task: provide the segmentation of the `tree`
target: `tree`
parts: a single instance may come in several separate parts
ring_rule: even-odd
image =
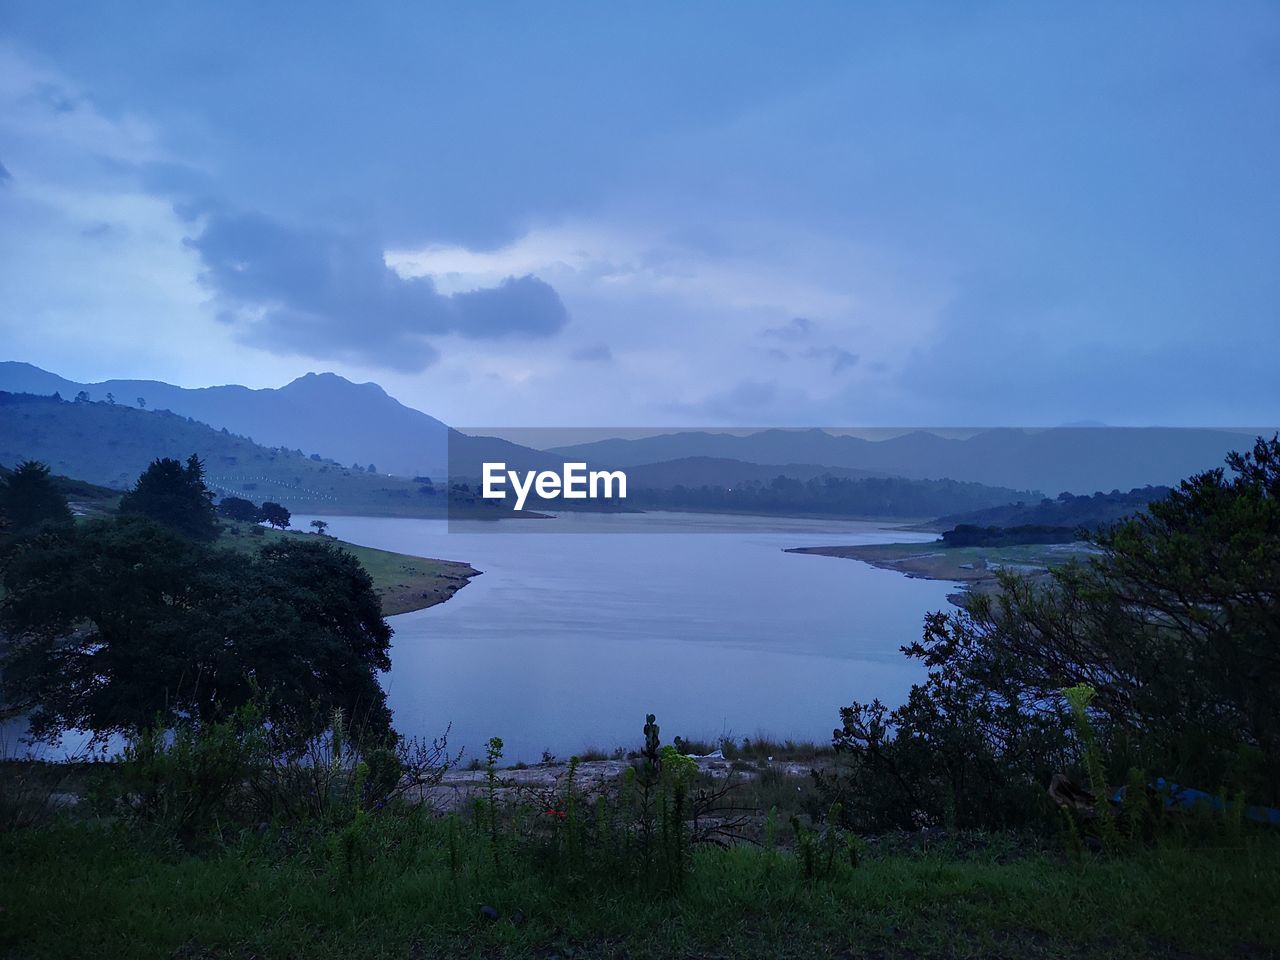
[[[1254,802],[1280,802],[1280,506],[1280,437],[1227,457],[1231,477],[1222,468],[1195,475],[1133,517],[1093,535],[1099,556],[1055,569],[1047,584],[1002,571],[999,592],[971,595],[960,613],[928,617],[924,640],[903,649],[929,669],[927,682],[913,687],[907,704],[890,714],[877,704],[845,707],[834,743],[853,754],[862,781],[854,784],[854,796],[893,796],[881,809],[920,809],[935,820],[946,814],[990,825],[1034,812],[1016,788],[1064,764],[1063,746],[1069,723],[1060,691],[1082,684],[1097,691],[1089,710],[1114,783],[1132,766],[1183,784],[1243,793]]]
[[[55,488],[48,466],[28,459],[0,478],[0,517],[5,522],[4,532],[7,537],[20,537],[28,535],[46,525],[63,526],[71,524],[73,519],[65,497]]]
[[[136,403],[137,401],[137,406],[141,409],[146,409],[146,400],[142,397],[138,397]]]
[[[328,522],[318,519],[310,521],[310,526],[315,529],[316,533],[323,536],[328,526]]]
[[[233,496],[227,496],[222,499],[217,506],[218,514],[234,521],[250,523],[257,523],[261,517],[261,509],[249,499]]]
[[[275,502],[267,501],[262,504],[259,518],[273,527],[283,530],[290,526],[291,514],[287,508]]]
[[[132,489],[123,496],[120,507],[121,514],[140,514],[167,526],[195,540],[209,542],[218,536],[219,530],[212,501],[213,495],[203,481],[203,463],[193,453],[184,464],[173,458],[156,459],[144,472]]]
[[[140,515],[89,521],[58,536],[45,537],[15,557],[5,571],[0,625],[11,641],[1,665],[5,702],[29,711],[32,733],[43,739],[77,727],[103,736],[169,725],[184,717],[221,721],[250,700],[262,703],[268,721],[299,742],[323,729],[334,709],[344,710],[354,726],[381,737],[390,731],[390,714],[375,672],[388,670],[390,631],[368,575],[353,556],[325,539],[270,544],[255,558],[197,543]]]
[[[109,405],[115,405],[115,400],[114,395],[111,391],[106,394],[106,398]]]
[[[368,473],[373,474],[377,472],[375,465],[371,463],[368,465],[367,470]]]
[[[90,396],[87,391],[81,390],[75,395],[75,402],[80,403],[89,402]]]

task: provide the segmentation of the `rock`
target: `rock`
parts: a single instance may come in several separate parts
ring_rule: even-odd
[[[499,911],[494,907],[490,905],[483,905],[480,909],[480,913],[483,918],[491,922],[496,922],[499,918]]]

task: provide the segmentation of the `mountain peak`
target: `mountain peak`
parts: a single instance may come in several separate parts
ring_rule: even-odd
[[[334,372],[308,372],[280,388],[281,391],[338,391],[352,389],[387,397],[385,390],[378,384],[371,382],[357,384]]]

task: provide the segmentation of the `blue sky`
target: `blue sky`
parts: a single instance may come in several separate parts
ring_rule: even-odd
[[[143,376],[196,386],[233,381],[272,387],[313,369],[379,382],[404,401],[459,425],[906,424],[1202,423],[1263,425],[1280,421],[1274,366],[1280,315],[1280,6],[1273,4],[307,4],[65,5],[11,2],[0,8],[0,323],[5,353],[80,380]]]

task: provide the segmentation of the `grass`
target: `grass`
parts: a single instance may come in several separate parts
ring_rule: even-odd
[[[382,601],[384,616],[390,616],[425,608],[448,599],[478,572],[467,563],[423,558],[337,541],[345,549],[355,555],[369,574]],[[218,540],[219,545],[246,553],[258,551],[265,544],[286,538],[313,537],[318,534],[296,531],[283,532],[250,524],[232,522],[224,519],[223,523],[231,529]]]
[[[1071,865],[1058,857],[1034,856],[1003,864],[993,859],[956,860],[933,854],[868,859],[828,881],[807,881],[790,855],[755,848],[699,849],[680,897],[638,894],[617,884],[568,876],[548,882],[546,871],[479,864],[480,840],[464,827],[461,870],[452,869],[445,821],[424,814],[403,820],[368,861],[353,871],[320,842],[252,834],[203,859],[144,844],[120,827],[64,824],[0,836],[1,953],[15,957],[296,957],[301,958],[450,957],[1011,957],[1275,956],[1280,945],[1280,843],[1276,837],[1254,837],[1243,849],[1159,849],[1124,859]],[[481,915],[482,905],[496,909],[496,921]]]

